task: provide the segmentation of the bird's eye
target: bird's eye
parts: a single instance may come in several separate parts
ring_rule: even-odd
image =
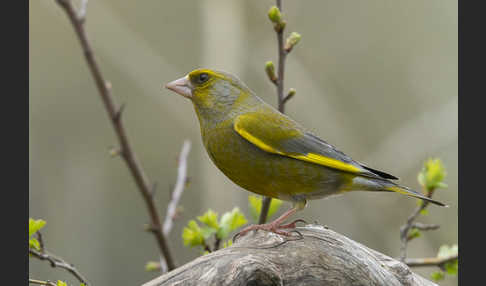
[[[198,83],[202,83],[206,82],[209,78],[209,75],[206,73],[201,73],[198,77]]]

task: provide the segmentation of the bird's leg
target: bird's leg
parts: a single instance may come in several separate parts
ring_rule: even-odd
[[[284,213],[279,217],[273,221],[269,223],[265,224],[251,225],[245,228],[238,233],[234,236],[233,241],[235,241],[235,237],[242,236],[253,230],[263,230],[267,231],[286,236],[290,236],[293,231],[286,231],[281,229],[288,229],[295,228],[297,222],[305,222],[304,220],[298,219],[289,224],[281,225],[286,219],[294,214],[299,210],[303,208],[302,204],[296,204],[294,207]],[[305,206],[305,202],[303,205]]]

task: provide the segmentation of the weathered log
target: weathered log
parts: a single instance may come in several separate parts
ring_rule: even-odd
[[[144,284],[142,286],[188,285],[391,285],[437,285],[410,271],[408,266],[401,262],[369,248],[342,235],[318,225],[308,225],[296,228],[303,236],[296,234],[291,237],[285,237],[264,231],[252,232],[240,238],[231,246],[200,257],[174,270]]]

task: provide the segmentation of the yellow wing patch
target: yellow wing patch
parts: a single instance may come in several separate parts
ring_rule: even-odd
[[[286,155],[285,154],[281,152],[266,144],[266,143],[259,139],[254,136],[241,127],[239,124],[235,124],[234,127],[237,133],[238,133],[247,140],[261,149],[265,151],[270,153],[274,153],[282,155]]]
[[[305,155],[298,155],[288,154],[287,156],[301,160],[306,161],[313,163],[340,170],[353,173],[358,173],[362,170],[350,164],[335,159],[312,153],[309,153]]]
[[[346,163],[336,159],[331,158],[321,155],[313,153],[302,154],[292,153],[286,152],[278,149],[268,144],[263,140],[255,136],[242,126],[241,121],[237,120],[234,126],[235,131],[248,141],[255,145],[259,148],[267,152],[285,156],[304,161],[317,164],[335,169],[353,173],[360,173],[362,170],[354,165]]]

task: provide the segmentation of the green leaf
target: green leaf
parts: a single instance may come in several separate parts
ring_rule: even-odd
[[[444,275],[445,276],[443,271],[436,271],[431,274],[431,278],[435,281],[439,281],[444,279]]]
[[[456,260],[449,262],[445,264],[444,263],[444,267],[446,271],[449,275],[457,275],[458,273],[458,261],[456,258]]]
[[[437,184],[437,188],[447,188],[448,186],[448,185],[442,182],[438,182]]]
[[[223,242],[223,248],[225,248],[231,246],[233,242],[232,242],[231,238],[230,240]]]
[[[211,227],[215,229],[219,229],[218,220],[218,214],[210,209],[209,210],[205,212],[202,216],[197,216],[198,220],[210,227]]]
[[[447,174],[443,165],[440,159],[436,158],[432,159],[432,158],[426,161],[421,171],[418,176],[418,180],[420,184],[430,190],[438,188],[443,188],[448,186],[442,182]]]
[[[201,233],[204,239],[205,240],[209,239],[211,235],[215,234],[217,231],[217,229],[210,227],[202,227],[201,229]]]
[[[440,258],[445,258],[459,254],[458,253],[458,246],[459,245],[455,244],[451,246],[446,245],[442,245],[439,249],[437,257]],[[444,264],[444,267],[447,274],[453,275],[457,275],[458,271],[458,259],[454,259],[454,260]]]
[[[421,186],[425,186],[426,184],[425,172],[424,167],[419,173],[417,178],[419,183]]]
[[[145,269],[147,272],[156,271],[160,269],[160,263],[155,261],[150,261],[146,263],[145,268]]]
[[[217,237],[220,239],[223,239],[227,237],[229,233],[243,225],[247,223],[247,221],[244,215],[239,209],[240,208],[236,207],[230,212],[227,212],[222,216],[219,224],[220,228],[217,233]]]
[[[251,215],[254,222],[256,222],[258,221],[261,210],[262,205],[262,201],[261,197],[258,197],[253,195],[249,195],[248,198],[249,207],[250,215]]]
[[[428,210],[426,209],[422,209],[420,212],[420,214],[425,216],[428,215]]]
[[[252,218],[255,223],[258,222],[259,217],[260,215],[262,204],[262,197],[251,195],[248,198],[250,214]],[[269,207],[268,216],[269,219],[279,210],[283,202],[283,201],[276,199],[272,199]]]
[[[458,254],[458,246],[459,245],[455,244],[451,246],[446,245],[442,245],[439,249],[437,256],[439,258],[444,258]]]
[[[40,244],[38,240],[34,238],[30,238],[29,241],[29,248],[32,248],[36,250],[40,250]]]
[[[409,234],[408,239],[411,240],[415,238],[417,238],[421,236],[421,234],[420,230],[416,229],[417,228],[412,228]]]
[[[282,204],[282,201],[277,199],[272,199],[269,207],[268,218],[270,219],[279,209]]]
[[[60,280],[57,281],[57,286],[66,286],[68,285],[64,282]]]
[[[183,230],[182,238],[183,238],[184,245],[192,247],[199,245],[203,245],[204,239],[201,228],[199,226],[195,220],[190,220],[187,225]]]
[[[29,218],[29,237],[36,233],[38,231],[45,226],[46,223],[47,222],[41,219],[35,220],[31,218]]]

